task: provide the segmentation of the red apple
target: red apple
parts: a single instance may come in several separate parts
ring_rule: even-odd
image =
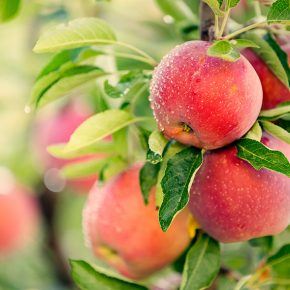
[[[32,241],[36,232],[39,216],[37,204],[33,197],[27,190],[17,185],[14,185],[10,188],[3,187],[3,184],[0,184],[0,257],[14,252],[24,247]]]
[[[250,49],[243,50],[243,55],[248,59],[255,69],[261,81],[263,89],[263,109],[270,109],[275,107],[282,102],[289,101],[290,99],[290,92],[289,88],[284,85],[274,74],[262,60]]]
[[[84,213],[84,226],[87,240],[96,256],[106,261],[121,273],[129,278],[138,279],[143,278],[158,270],[174,261],[186,248],[189,244],[190,240],[188,228],[189,226],[190,216],[187,209],[177,215],[170,228],[166,233],[162,232],[158,220],[158,211],[155,205],[154,189],[151,193],[149,205],[145,205],[142,198],[139,182],[139,175],[140,165],[135,165],[126,171],[120,174],[102,187],[97,183],[91,192]]]
[[[87,156],[71,160],[60,159],[52,156],[46,151],[48,146],[68,142],[72,133],[77,129],[77,127],[89,117],[91,112],[83,103],[79,103],[73,102],[66,106],[61,110],[57,112],[52,116],[44,116],[36,125],[34,132],[33,144],[40,164],[43,166],[45,170],[54,169],[61,169],[62,167],[71,163],[81,162],[97,156]],[[84,178],[70,180],[69,185],[78,190],[84,192],[88,192],[95,182],[97,177],[94,175]]]
[[[203,229],[216,239],[222,242],[237,242],[259,237],[278,234],[286,228],[290,220],[290,179],[279,173],[264,169],[257,171],[248,163],[242,160],[237,157],[237,150],[235,146],[229,147],[206,153],[202,167],[198,171],[191,189],[191,194],[189,206],[192,213],[197,221]],[[290,160],[290,146],[283,142],[270,136],[265,134],[262,140],[262,142],[271,149],[282,151]]]
[[[222,59],[208,56],[207,50],[211,43],[201,41],[191,41],[183,44],[172,50],[161,62],[155,70],[151,85],[151,94],[150,98],[153,111],[160,129],[166,137],[176,140],[184,144],[192,145],[201,148],[212,149],[221,147],[230,143],[244,135],[251,127],[257,118],[261,108],[262,98],[262,90],[260,81],[255,71],[249,62],[242,56],[235,62],[226,61]]]

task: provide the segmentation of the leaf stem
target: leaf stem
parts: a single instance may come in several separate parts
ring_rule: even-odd
[[[223,34],[228,20],[230,13],[230,9],[227,9],[227,11],[225,13],[222,23],[221,27],[219,31],[219,34],[217,36],[218,38],[222,37]]]
[[[262,15],[260,4],[258,0],[255,0],[253,4],[254,5],[255,13],[257,17],[261,17]]]
[[[131,110],[130,110],[133,115],[134,111],[134,110],[136,102],[140,96],[141,96],[143,92],[145,92],[148,86],[148,83],[144,82],[143,86],[141,88],[134,96],[131,101]]]
[[[237,36],[238,35],[255,28],[262,27],[266,25],[267,25],[267,21],[263,21],[261,22],[252,24],[236,31],[232,33],[227,35],[224,37],[221,38],[224,40],[228,40]]]
[[[157,61],[145,52],[143,50],[139,49],[132,45],[122,42],[117,41],[113,43],[113,44],[121,46],[129,49],[133,51],[134,51],[150,61],[150,63],[152,66],[156,66],[158,64]]]
[[[219,16],[217,15],[215,15],[215,36],[216,38],[219,34]]]
[[[128,53],[114,52],[114,54],[107,53],[109,54],[106,55],[110,55],[113,56],[113,55],[117,57],[123,58],[136,60],[141,62],[146,63],[154,67],[153,63],[152,62],[152,61],[147,58],[140,56]]]

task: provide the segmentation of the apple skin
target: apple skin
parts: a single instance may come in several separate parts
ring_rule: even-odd
[[[243,55],[248,59],[255,69],[261,81],[263,89],[263,102],[262,109],[271,109],[275,107],[279,104],[286,101],[290,101],[290,90],[281,82],[261,59],[250,49],[243,50]]]
[[[5,192],[0,187],[0,257],[2,257],[13,253],[23,248],[31,242],[35,236],[39,219],[39,212],[37,202],[27,190],[15,184],[13,188]]]
[[[160,130],[170,139],[175,139],[181,143],[207,149],[215,149],[226,145],[243,136],[251,127],[256,120],[260,111],[262,102],[262,89],[260,81],[255,71],[251,65],[243,56],[235,62],[231,62],[207,56],[206,52],[211,43],[201,41],[190,41],[176,47],[162,60],[155,70],[151,84],[151,105]]]
[[[123,275],[132,279],[140,279],[146,277],[169,264],[179,257],[190,243],[189,226],[191,217],[187,208],[177,215],[167,233],[162,232],[158,220],[158,211],[155,205],[154,189],[151,193],[149,204],[146,206],[143,201],[139,183],[139,171],[141,167],[138,163],[117,176],[102,187],[97,183],[90,193],[89,198],[84,211],[84,218],[83,222],[86,238],[95,255],[104,260]]]
[[[98,156],[84,156],[84,157],[67,160],[53,157],[46,151],[48,146],[68,142],[72,134],[77,128],[82,123],[91,115],[89,108],[84,103],[72,102],[67,105],[61,110],[51,116],[45,116],[36,123],[33,138],[33,145],[36,156],[43,168],[46,170],[54,168],[59,169],[66,165],[87,160]],[[80,178],[69,180],[69,186],[79,192],[87,193],[95,183],[97,176],[93,175],[84,178]]]
[[[189,207],[193,215],[202,228],[210,235],[216,239],[224,243],[245,241],[250,239],[264,236],[277,234],[284,230],[288,225],[290,221],[290,179],[279,173],[264,169],[257,171],[248,163],[240,159],[236,156],[237,150],[235,146],[229,147],[206,153],[202,167],[198,171],[191,189]],[[269,148],[282,151],[289,160],[290,158],[290,146],[287,144],[265,133],[262,142]]]

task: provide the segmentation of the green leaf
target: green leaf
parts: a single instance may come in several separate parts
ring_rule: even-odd
[[[57,158],[66,159],[72,159],[88,155],[95,154],[104,153],[109,154],[111,155],[115,153],[115,146],[116,145],[111,142],[103,141],[98,141],[92,145],[85,148],[81,148],[80,150],[76,150],[72,152],[68,152],[65,150],[66,144],[58,144],[52,145],[47,148],[47,151],[53,156]]]
[[[285,51],[283,50],[282,50],[280,46],[274,39],[269,32],[264,36],[264,38],[275,52],[279,59],[284,69],[288,79],[288,86],[289,88],[290,80],[290,70],[288,62],[288,57]]]
[[[167,146],[167,150],[164,150],[163,155],[163,160],[161,164],[161,167],[158,174],[156,190],[156,206],[159,207],[161,206],[163,199],[164,194],[162,189],[161,182],[163,178],[164,177],[168,162],[170,159],[172,157],[179,152],[186,148],[185,146],[179,143],[173,142],[175,143],[169,142]]]
[[[111,109],[97,114],[89,118],[83,123],[78,127],[72,135],[64,150],[69,154],[75,151],[81,150],[88,147],[92,146],[104,138],[112,134],[129,125],[134,123],[139,122],[147,120],[143,118],[135,118],[129,113],[121,110]]]
[[[64,176],[65,177],[69,179],[81,178],[98,174],[108,162],[108,160],[106,159],[90,159],[85,161],[79,162],[74,162],[67,165],[62,168],[61,171]]]
[[[163,134],[156,130],[157,131],[152,132],[149,137],[148,143],[150,150],[151,150],[157,154],[159,154],[161,157],[166,146],[168,142],[168,141],[164,136]]]
[[[220,9],[220,1],[218,0],[203,0],[203,2],[205,2],[212,10],[215,15],[219,16],[223,16],[224,12]]]
[[[217,290],[231,290],[235,289],[235,287],[237,283],[236,279],[234,277],[226,275],[225,276],[221,275],[220,275],[217,280]]]
[[[56,100],[61,97],[68,95],[81,86],[89,82],[94,80],[99,77],[106,76],[104,75],[108,74],[98,67],[86,65],[82,65],[84,66],[79,66],[71,69],[62,74],[60,79],[49,87],[47,89],[39,98],[37,102],[37,106],[42,107]]]
[[[290,244],[287,244],[282,247],[277,253],[267,259],[266,263],[266,267],[267,266],[271,267],[273,277],[285,278],[289,278],[290,268]]]
[[[261,121],[261,123],[263,127],[264,130],[270,134],[280,139],[289,144],[290,144],[290,133],[288,132],[284,129],[268,121]]]
[[[107,80],[105,81],[104,85],[104,89],[107,95],[112,98],[119,98],[129,93],[129,89],[139,80],[142,84],[144,83],[142,79],[143,79],[144,75],[139,71],[130,71],[130,72],[122,76],[116,86],[111,85]]]
[[[123,94],[124,102],[125,104],[126,102],[134,104],[139,97],[142,96],[143,93],[147,91],[148,87],[148,81],[144,80],[145,79],[141,79],[133,83],[132,86]]]
[[[258,121],[256,121],[250,130],[245,136],[245,138],[252,139],[258,141],[260,141],[262,137],[262,130]]]
[[[114,33],[107,23],[101,19],[93,18],[80,18],[69,22],[67,25],[62,24],[54,28],[49,30],[48,32],[41,36],[34,48],[34,52],[40,53],[49,52],[57,52],[61,50],[69,49],[93,45],[98,45],[111,44],[116,41],[116,37]]]
[[[98,84],[95,84],[95,85],[90,94],[90,99],[94,107],[94,111],[97,113],[105,111],[109,109],[109,106],[105,95],[103,91]]]
[[[149,147],[149,150],[147,154],[147,160],[152,163],[155,164],[156,164],[162,161],[163,152],[168,142],[168,141],[163,135],[163,134],[156,130],[157,131],[153,131],[149,137],[148,143]]]
[[[228,7],[231,8],[235,7],[240,1],[241,0],[226,0],[228,4]]]
[[[151,132],[146,129],[145,129],[141,127],[137,127],[137,131],[139,138],[140,144],[144,151],[147,151],[149,149],[148,142],[149,137],[151,133]]]
[[[110,276],[105,272],[102,273],[98,271],[93,267],[89,264],[83,261],[70,261],[72,278],[78,287],[82,290],[148,290],[146,287],[118,278]]]
[[[248,32],[244,34],[243,33],[243,37],[254,42],[255,43],[260,47],[258,48],[252,48],[252,49],[265,63],[269,68],[277,77],[284,84],[288,87],[289,82],[288,81],[288,77],[286,72],[279,58],[274,50],[271,46],[264,38],[265,34],[259,34],[252,32]]]
[[[243,138],[238,141],[237,144],[238,153],[238,157],[250,163],[256,170],[260,170],[261,168],[265,168],[271,170],[276,171],[290,177],[290,164],[286,157],[279,151],[271,150],[261,143],[257,141],[251,139],[247,139]]]
[[[269,252],[270,252],[273,247],[274,240],[273,236],[264,236],[266,237],[257,238],[250,240],[249,239],[249,244],[254,247],[258,247],[263,249],[264,251]]]
[[[153,164],[157,164],[161,162],[162,162],[162,156],[158,154],[157,154],[149,149],[148,150],[146,156],[146,160],[151,163]]]
[[[73,66],[73,64],[78,58],[80,54],[83,50],[83,48],[78,48],[76,49],[75,49],[63,51],[55,55],[47,64],[42,70],[37,77],[36,80],[38,80],[44,76],[47,75],[52,72],[59,70],[64,64],[69,63]]]
[[[274,2],[270,9],[268,13],[267,18],[268,23],[277,23],[290,24],[290,5],[289,0],[276,0],[278,1]]]
[[[33,88],[31,97],[28,105],[35,108],[42,107],[51,102],[70,93],[75,89],[84,84],[98,77],[106,75],[104,71],[98,67],[86,65],[69,68],[64,71],[56,71],[49,74],[39,79],[35,84]]]
[[[108,163],[104,166],[100,172],[99,177],[99,181],[105,182],[124,171],[127,167],[128,169],[128,164],[122,157],[116,156],[117,157],[108,158]]]
[[[208,48],[207,53],[210,56],[219,58],[223,59],[227,61],[233,62],[239,59],[240,58],[240,54],[229,41],[225,40],[219,40],[221,41],[216,41]]]
[[[283,128],[284,129],[289,133],[290,133],[290,120],[285,120],[281,119],[277,121],[277,125]]]
[[[266,120],[273,121],[284,117],[290,114],[290,104],[286,103],[285,105],[277,107],[273,109],[261,111],[259,117],[260,120]]]
[[[220,250],[219,243],[207,235],[202,233],[198,238],[196,242],[189,251],[187,255],[182,278],[181,290],[197,290],[209,288],[212,283],[216,277],[219,271],[220,265]]]
[[[196,20],[196,17],[192,12],[189,6],[182,0],[155,0],[160,9],[166,14],[171,16],[171,17],[177,21],[192,20]]]
[[[190,187],[193,181],[194,176],[196,172],[202,164],[202,151],[193,147],[190,147],[183,150],[172,157],[168,162],[164,177],[161,182],[162,189],[164,194],[164,198],[159,212],[159,219],[162,230],[165,231],[167,230],[176,214],[186,206],[188,202],[189,198],[189,193]]]
[[[140,183],[141,190],[145,204],[148,204],[149,197],[151,189],[156,185],[158,176],[158,173],[160,169],[160,164],[151,164],[153,163],[146,162],[140,171],[139,179]]]
[[[115,152],[119,155],[124,158],[124,161],[128,156],[128,128],[126,127],[120,130],[119,130],[113,134],[113,141],[115,148]]]
[[[231,40],[230,43],[235,47],[239,49],[241,49],[249,47],[259,48],[259,46],[254,42],[250,40],[246,39],[233,39],[235,40]]]
[[[0,23],[3,22],[5,22],[13,18],[17,13],[20,7],[21,1],[19,0],[0,0]]]
[[[104,83],[104,90],[107,95],[112,98],[120,98],[122,93],[122,91],[118,90],[116,86],[111,85],[107,79]]]

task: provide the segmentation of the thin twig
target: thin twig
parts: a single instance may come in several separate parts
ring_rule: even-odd
[[[228,9],[225,13],[221,27],[219,31],[219,35],[218,33],[217,38],[222,37],[223,34],[225,30],[227,23],[230,13],[230,9]]]
[[[223,38],[221,39],[228,40],[237,36],[238,35],[255,28],[262,27],[266,25],[267,25],[267,21],[262,21],[264,22],[255,23],[243,28],[232,33],[227,35],[225,37],[221,37]]]
[[[262,15],[260,4],[258,0],[255,0],[253,4],[254,5],[255,13],[257,17],[261,17]]]
[[[45,234],[46,248],[44,249],[51,259],[56,276],[61,284],[69,287],[73,285],[72,279],[71,279],[67,262],[61,248],[55,226],[55,216],[56,208],[58,200],[58,194],[51,192],[47,189],[43,188],[42,192],[39,196],[39,202],[44,221],[45,229],[46,229]]]

